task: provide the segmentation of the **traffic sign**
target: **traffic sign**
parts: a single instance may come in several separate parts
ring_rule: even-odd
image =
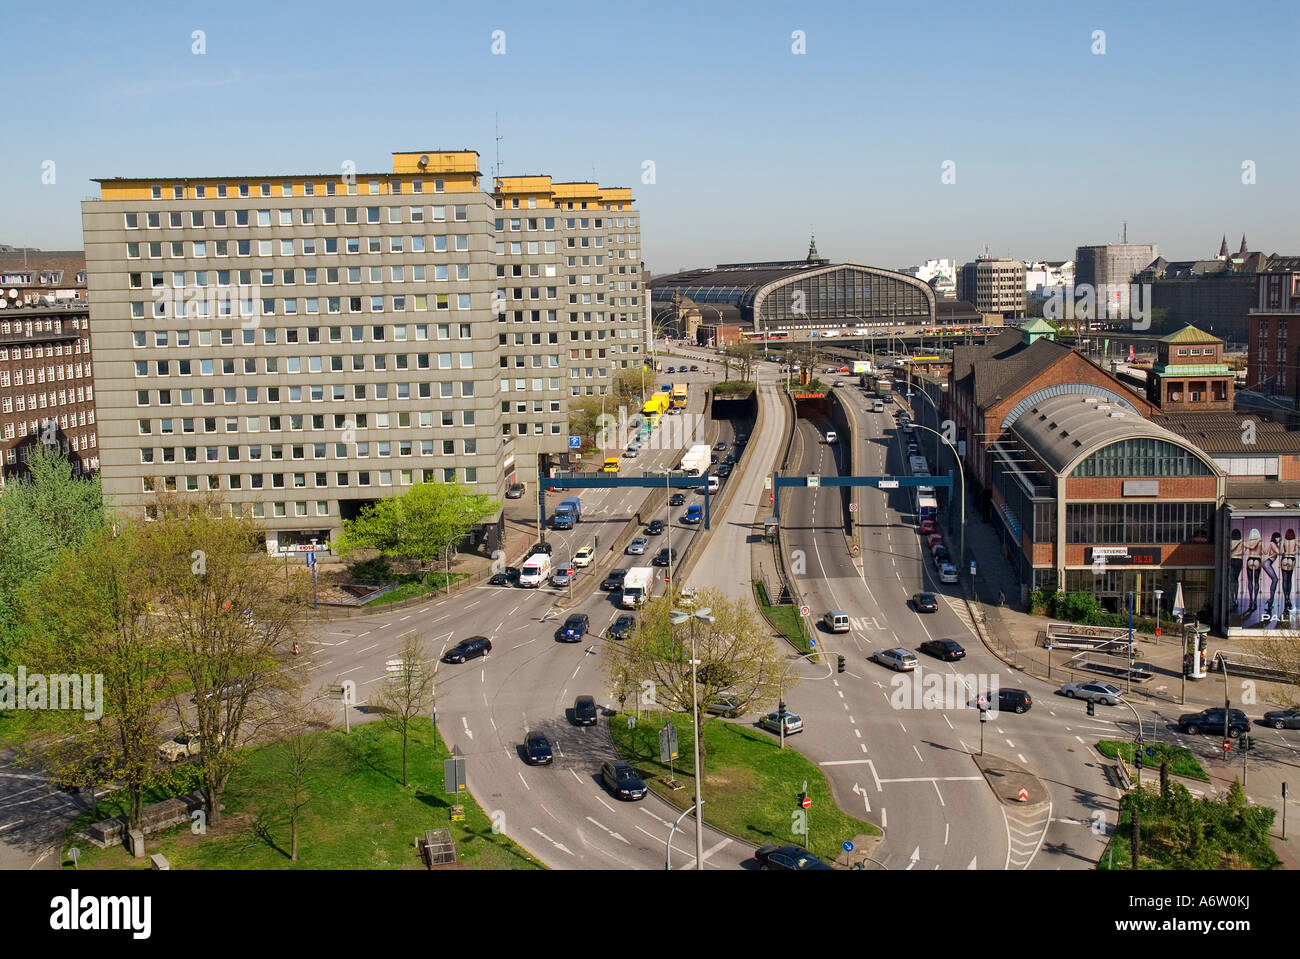
[[[314,567],[317,563],[315,551],[304,553],[307,567]]]
[[[803,616],[808,616],[810,613],[810,608],[807,604],[800,607],[800,614]]]
[[[879,489],[895,489],[899,488],[899,484],[897,480],[882,479],[877,484]]]
[[[581,449],[581,436],[574,436],[572,435],[568,437],[568,445],[569,449]]]
[[[807,809],[811,807],[812,803],[811,798],[805,795],[801,800],[800,804],[803,809]]]
[[[1231,749],[1231,741],[1228,739],[1224,739],[1222,742],[1222,747],[1224,752],[1229,752]]]
[[[850,512],[857,512],[858,507],[855,502],[851,502],[849,505]]]
[[[819,484],[820,476],[817,474],[811,474],[806,477],[806,486],[810,488],[819,488]]]
[[[845,841],[842,845],[843,850],[847,852],[852,852],[855,847],[852,841]]]

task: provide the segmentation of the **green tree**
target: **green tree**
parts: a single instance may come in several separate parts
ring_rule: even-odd
[[[68,459],[55,449],[39,444],[31,447],[28,462],[30,475],[27,479],[10,478],[0,491],[0,662],[12,661],[7,645],[14,640],[13,632],[18,606],[18,595],[24,586],[39,580],[52,568],[62,550],[78,546],[107,525],[99,477],[83,478],[74,476]]]
[[[383,499],[364,509],[356,519],[345,522],[332,548],[343,557],[361,548],[373,548],[385,556],[409,558],[418,561],[427,580],[428,566],[436,559],[445,555],[478,524],[496,513],[501,506],[484,494],[477,494],[456,483],[418,483],[399,495]]]
[[[384,723],[400,735],[402,746],[402,786],[408,786],[408,744],[411,721],[432,709],[437,668],[437,663],[428,659],[424,643],[413,631],[403,637],[404,643],[398,656],[399,664],[385,678],[385,682],[376,693],[372,704],[380,710]]]

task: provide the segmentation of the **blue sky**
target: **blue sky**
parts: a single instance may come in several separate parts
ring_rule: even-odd
[[[80,249],[80,200],[95,193],[94,177],[327,172],[352,159],[361,172],[388,170],[395,149],[477,148],[486,175],[495,163],[494,115],[500,113],[503,173],[538,173],[632,187],[642,213],[644,256],[654,272],[724,261],[802,257],[813,229],[823,256],[893,268],[931,257],[971,258],[983,250],[1024,259],[1071,258],[1076,245],[1117,240],[1126,219],[1130,242],[1155,242],[1170,259],[1211,256],[1225,231],[1235,251],[1245,231],[1252,249],[1300,254],[1296,43],[1300,16],[1296,3],[1005,4],[943,3],[389,3],[372,7],[327,1],[308,5],[266,3],[21,5],[6,16],[7,49],[0,76],[13,104],[0,164],[0,242]],[[495,30],[505,31],[505,55],[491,53]],[[206,54],[192,53],[194,30],[205,32]],[[1105,30],[1105,54],[1092,54],[1095,30]],[[806,53],[793,53],[793,31],[804,31]],[[1245,161],[1254,162],[1256,183],[1241,183]],[[956,183],[941,183],[944,162],[954,163]],[[54,161],[55,183],[41,183],[47,160]],[[654,163],[654,183],[643,182],[646,160]]]

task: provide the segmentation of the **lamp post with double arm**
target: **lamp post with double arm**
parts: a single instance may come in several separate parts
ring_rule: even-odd
[[[697,681],[697,668],[699,664],[695,640],[695,624],[697,620],[711,625],[714,621],[710,608],[706,607],[692,612],[670,609],[669,615],[670,621],[674,626],[690,621],[690,651],[694,778],[695,784],[696,854],[696,870],[703,870],[703,833],[701,784],[702,772],[700,765],[700,738]]]

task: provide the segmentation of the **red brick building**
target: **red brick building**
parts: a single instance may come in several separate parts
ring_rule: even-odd
[[[0,312],[0,479],[25,472],[28,450],[37,443],[56,444],[65,451],[77,473],[97,472],[99,465],[88,306],[6,309]]]
[[[1273,257],[1269,259],[1263,272],[1257,277],[1258,298],[1249,318],[1249,340],[1247,354],[1247,388],[1268,395],[1300,397],[1300,257]]]

